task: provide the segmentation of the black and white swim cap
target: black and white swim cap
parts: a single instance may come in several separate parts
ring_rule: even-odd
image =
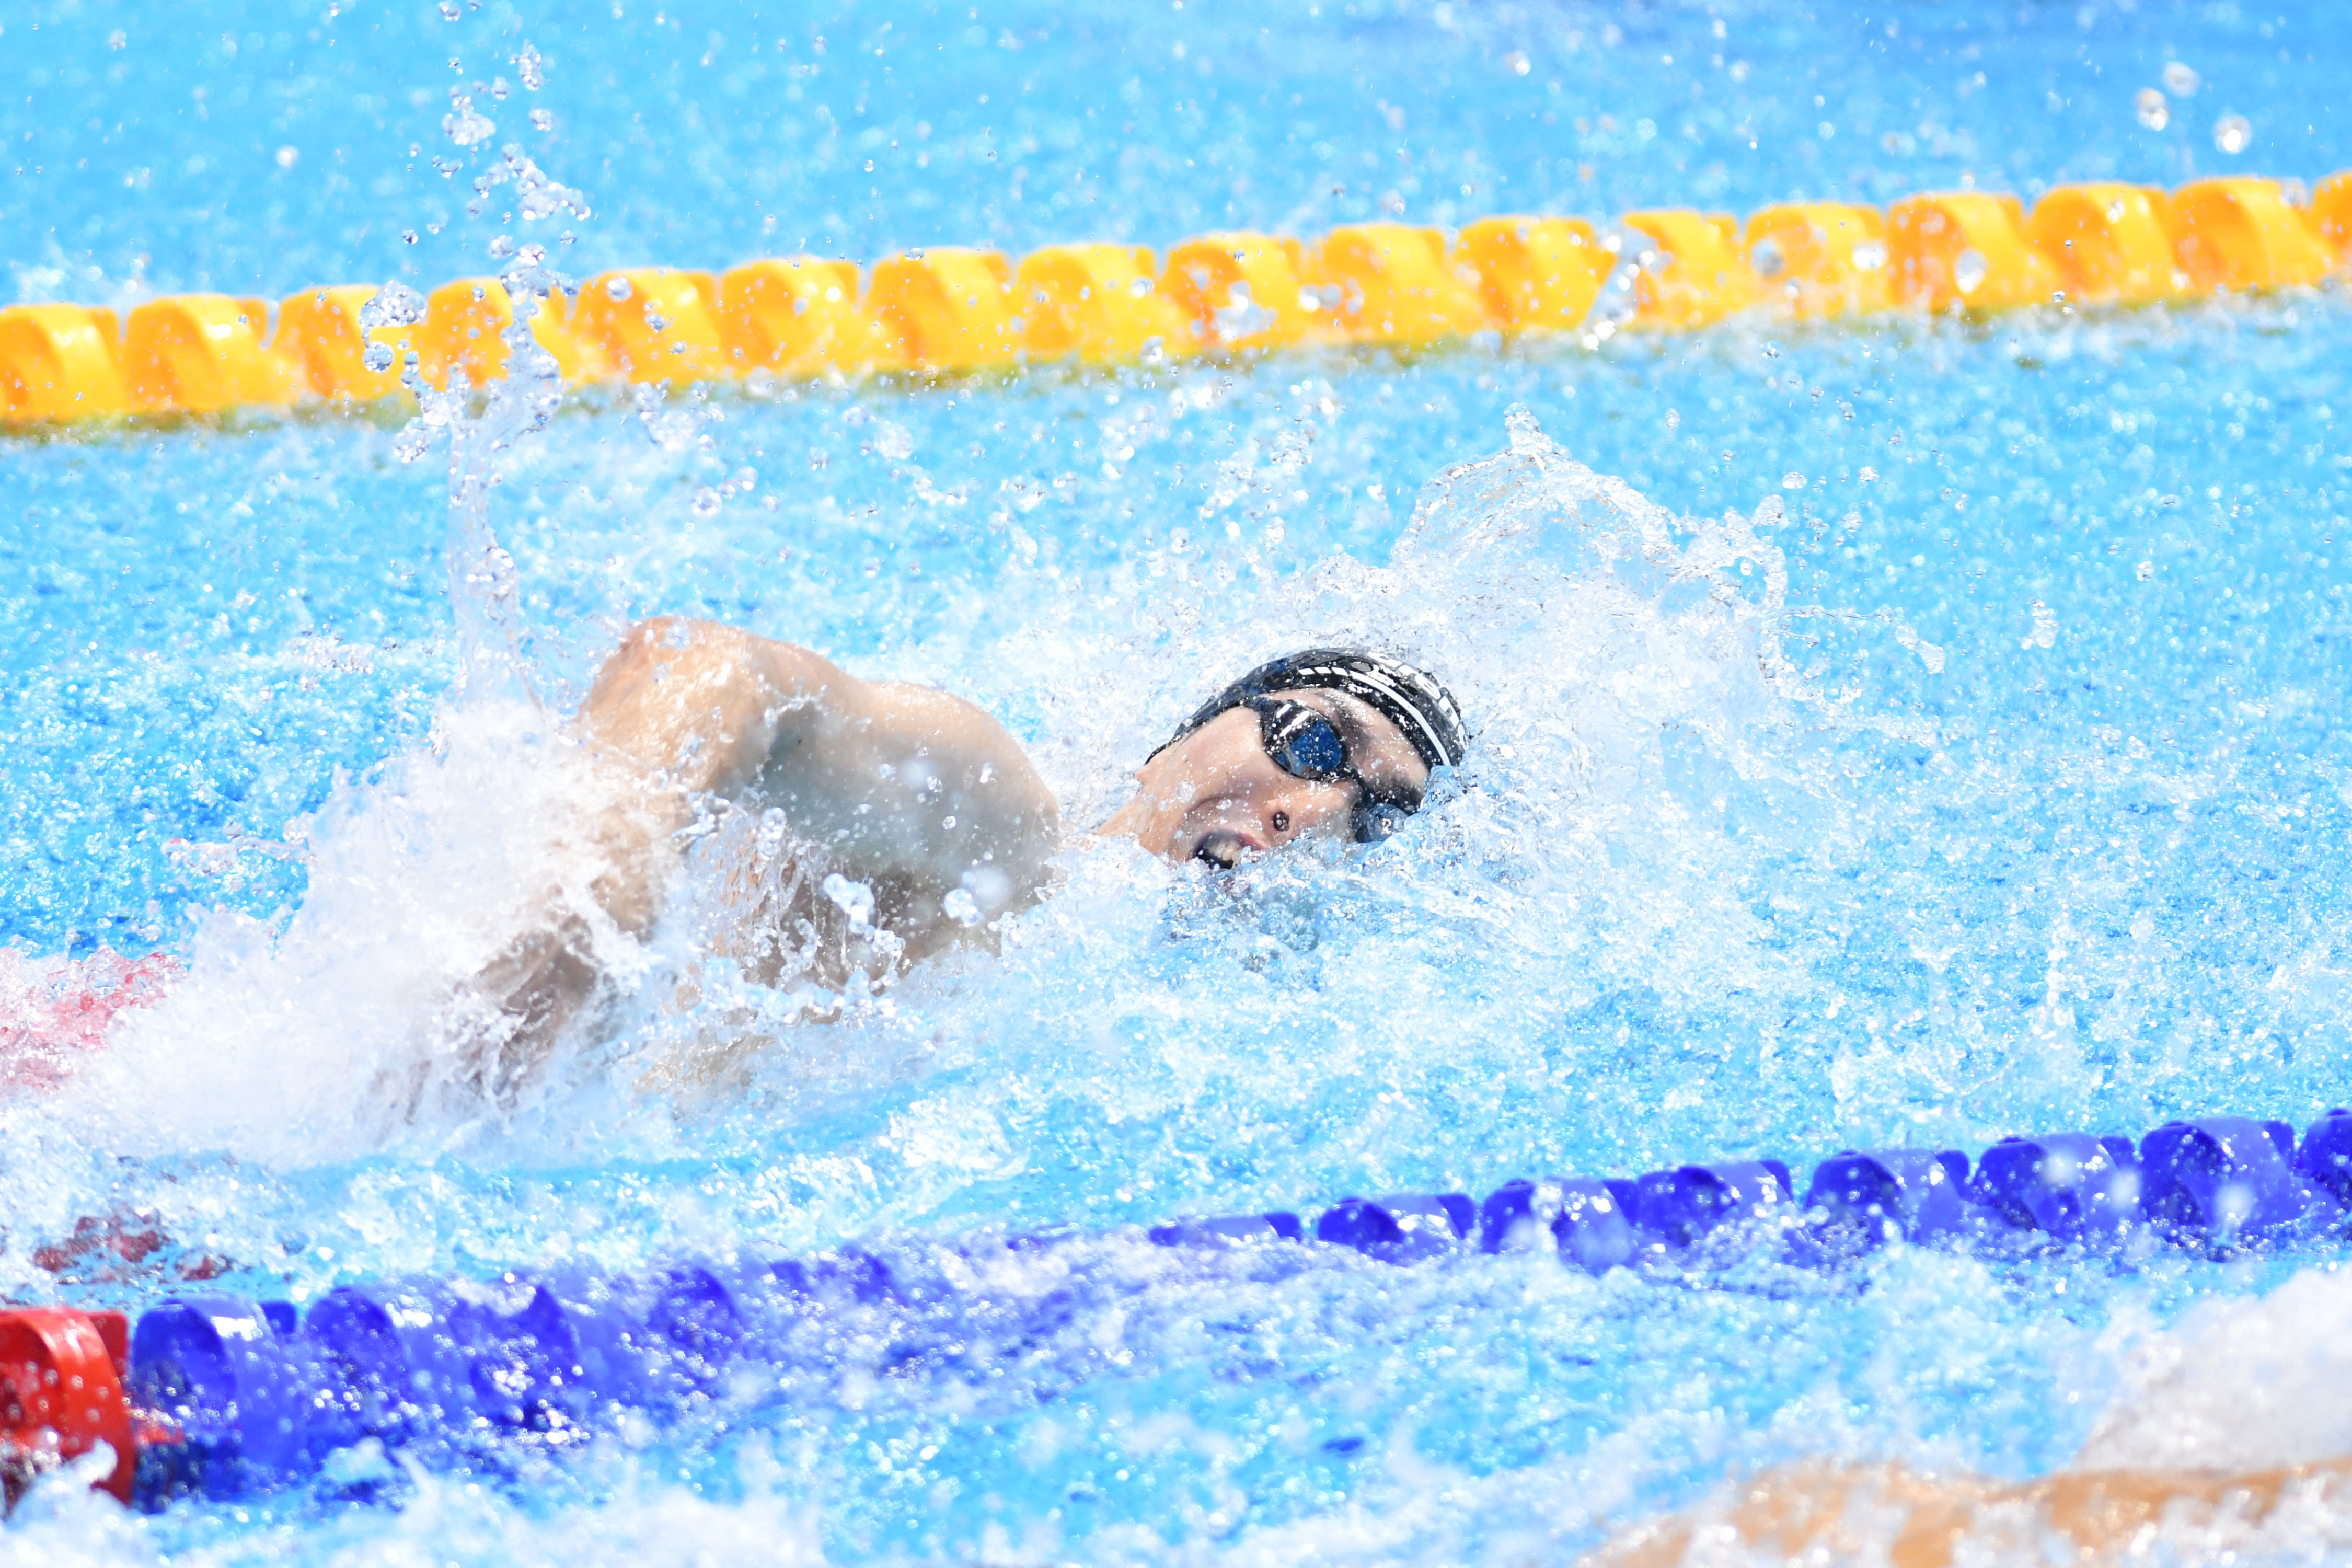
[[[1339,690],[1364,701],[1394,725],[1428,767],[1458,765],[1466,749],[1467,738],[1459,709],[1447,690],[1431,676],[1396,658],[1364,648],[1324,647],[1298,651],[1259,666],[1227,686],[1195,711],[1153,755],[1181,740],[1223,712],[1275,691],[1318,689]]]

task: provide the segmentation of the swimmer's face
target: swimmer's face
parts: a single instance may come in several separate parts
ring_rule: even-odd
[[[1198,858],[1223,866],[1315,834],[1348,837],[1358,788],[1350,783],[1316,783],[1288,774],[1266,754],[1257,713],[1244,707],[1226,711],[1152,758],[1139,771],[1138,795],[1101,828],[1105,834],[1132,837],[1153,853],[1179,862]],[[1300,689],[1273,694],[1314,709],[1331,720],[1347,744],[1349,761],[1360,774],[1381,789],[1420,794],[1430,772],[1393,724],[1354,696],[1325,689]]]

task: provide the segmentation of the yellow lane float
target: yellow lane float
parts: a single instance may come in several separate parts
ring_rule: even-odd
[[[2028,213],[2015,195],[1973,190],[1913,195],[1886,211],[1838,201],[1771,205],[1746,219],[1679,208],[1633,212],[1607,241],[1583,218],[1512,214],[1474,220],[1450,240],[1437,228],[1388,222],[1341,226],[1310,246],[1293,237],[1232,231],[1181,240],[1160,264],[1148,247],[1111,240],[1049,246],[1013,264],[999,251],[942,246],[884,259],[864,281],[856,263],[805,256],[752,260],[721,274],[656,268],[614,269],[543,302],[530,329],[570,383],[994,372],[1057,360],[1104,368],[1320,343],[1423,348],[1481,335],[1578,331],[1621,266],[1640,328],[1690,331],[1752,309],[1802,318],[1859,317],[1897,309],[1979,314],[2046,303],[2134,307],[2211,294],[2311,288],[2352,267],[2352,172],[2328,176],[2302,203],[2298,187],[2252,176],[2202,179],[2173,192],[2112,182],[2050,189]],[[357,403],[400,395],[407,355],[436,387],[460,370],[474,385],[505,375],[514,302],[498,280],[465,279],[435,289],[415,325],[366,327],[372,285],[307,288],[271,310],[261,300],[201,293],[149,300],[129,311],[49,302],[0,308],[0,426],[20,428],[150,415],[287,406],[303,398]]]

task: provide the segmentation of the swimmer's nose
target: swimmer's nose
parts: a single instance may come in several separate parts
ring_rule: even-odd
[[[1248,847],[1246,843],[1239,835],[1224,830],[1215,830],[1205,835],[1193,851],[1192,858],[1221,869],[1230,869],[1238,865]]]

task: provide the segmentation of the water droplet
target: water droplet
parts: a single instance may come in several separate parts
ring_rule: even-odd
[[[275,155],[276,163],[281,169],[291,169],[299,160],[299,149],[291,145],[285,145],[278,148]]]
[[[2222,117],[2214,127],[2213,139],[2216,148],[2226,154],[2234,155],[2244,152],[2252,141],[2252,125],[2244,116],[2232,114]]]
[[[1808,481],[1806,476],[1801,472],[1791,471],[1783,475],[1781,482],[1783,489],[1795,490],[1803,489]]]
[[[869,925],[875,904],[874,895],[870,887],[864,883],[851,880],[835,871],[827,875],[821,886],[823,893],[846,913],[853,930],[862,930]]]
[[[1989,272],[1989,263],[1983,256],[1971,248],[1962,251],[1954,262],[1953,276],[1956,286],[1963,294],[1971,293],[1983,282]]]
[[[1513,73],[1519,76],[1528,76],[1531,69],[1531,61],[1524,51],[1514,51],[1506,57],[1505,63]]]
[[[1670,431],[1679,428],[1680,419],[1678,411],[1670,409],[1665,416],[1664,422],[1665,427]]]
[[[461,13],[460,7],[452,0],[440,0],[438,9],[446,22],[456,22],[460,18]]]
[[[419,236],[414,228],[402,230],[402,238],[404,243],[414,246],[419,242]]]
[[[2194,94],[2200,85],[2200,79],[2198,72],[2182,62],[2175,61],[2165,66],[2161,77],[2166,89],[2177,97],[2186,98]]]
[[[1780,347],[1776,341],[1767,341],[1762,347],[1763,356],[1769,359],[1777,359],[1780,353]]]
[[[388,282],[362,305],[359,314],[359,321],[362,331],[372,331],[380,328],[413,325],[424,320],[426,309],[425,298],[415,289],[397,281]]]
[[[517,247],[515,240],[509,235],[499,235],[488,243],[488,249],[489,256],[495,259],[504,259],[515,254]]]
[[[474,110],[470,97],[454,87],[450,91],[452,112],[443,117],[444,132],[459,147],[472,146],[488,140],[496,132],[495,123]]]
[[[373,373],[382,374],[391,369],[395,360],[395,352],[390,344],[380,342],[370,342],[362,352],[362,362],[366,368]]]
[[[632,286],[626,277],[615,276],[605,280],[604,289],[608,298],[616,302],[626,301],[633,293]]]
[[[2157,89],[2147,88],[2139,90],[2134,99],[2137,119],[2146,128],[2154,131],[2163,131],[2169,122],[2169,109],[2164,94]]]

